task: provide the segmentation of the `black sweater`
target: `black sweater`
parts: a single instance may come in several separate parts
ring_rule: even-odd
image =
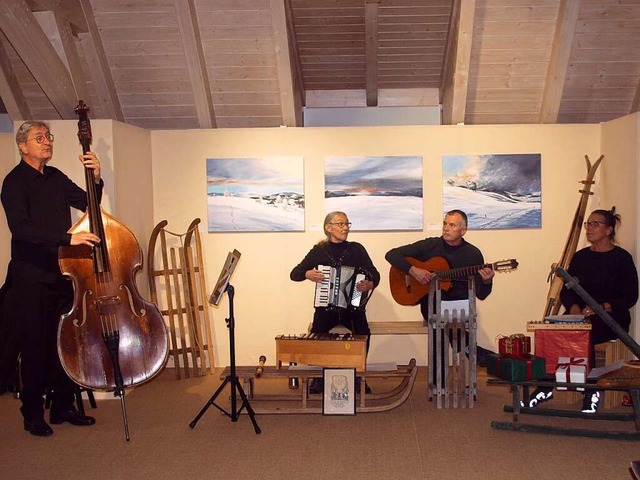
[[[630,324],[630,316],[629,309],[635,305],[638,299],[638,278],[636,268],[630,253],[616,245],[612,250],[605,252],[596,252],[587,247],[575,253],[567,271],[571,276],[575,276],[584,290],[599,304],[610,303],[612,310],[609,314],[628,332]],[[586,306],[585,302],[573,291],[564,287],[561,293],[561,301],[568,311],[575,303],[582,309]]]
[[[370,279],[374,282],[374,287],[378,285],[380,281],[380,274],[373,264],[365,248],[361,244],[356,242],[344,241],[340,243],[335,243],[323,241],[313,247],[299,264],[293,268],[290,274],[291,281],[302,281],[306,279],[305,274],[308,270],[315,269],[319,265],[326,265],[335,267],[343,265],[362,268],[370,275]]]

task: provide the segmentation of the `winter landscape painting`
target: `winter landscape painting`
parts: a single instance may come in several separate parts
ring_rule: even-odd
[[[494,229],[541,228],[541,154],[497,154],[495,155],[455,155],[443,156],[443,204],[444,212],[454,209],[463,210],[468,215],[469,229]]]
[[[325,209],[327,213],[333,211],[344,211],[353,225],[351,230],[423,230],[423,220],[422,156],[359,156],[357,157],[325,157]]]
[[[270,158],[215,158],[206,160],[207,184],[208,232],[248,232],[271,231],[304,231],[303,157],[272,157]]]

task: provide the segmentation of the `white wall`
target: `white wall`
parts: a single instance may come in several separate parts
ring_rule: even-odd
[[[541,319],[548,289],[546,279],[552,263],[560,258],[579,198],[580,181],[585,177],[584,154],[597,159],[601,151],[599,125],[539,125],[535,126],[451,126],[417,127],[289,128],[199,131],[152,132],[155,222],[165,218],[173,231],[184,231],[196,216],[203,220],[203,244],[210,289],[229,251],[235,248],[242,252],[242,258],[234,276],[237,356],[239,364],[255,364],[259,355],[265,354],[272,364],[275,350],[274,336],[304,332],[312,317],[313,286],[310,282],[294,283],[289,280],[289,272],[322,236],[320,225],[325,214],[323,196],[324,184],[323,161],[327,155],[421,155],[424,159],[424,232],[352,232],[350,238],[366,246],[383,279],[368,305],[369,321],[417,320],[421,319],[418,307],[403,307],[395,304],[390,295],[387,280],[388,266],[383,256],[390,248],[428,236],[439,236],[442,218],[441,157],[448,154],[542,153],[542,229],[469,231],[466,238],[481,248],[488,262],[514,257],[521,263],[518,272],[496,276],[493,295],[479,305],[479,341],[483,345],[494,348],[496,335],[524,332],[527,321]],[[205,162],[207,158],[272,157],[280,155],[303,156],[305,164],[306,231],[283,233],[206,233],[206,175]],[[391,359],[404,363],[414,356],[424,365],[424,337],[373,337],[370,361]],[[224,320],[228,314],[226,300],[214,312],[213,321],[220,364],[228,364],[228,338]]]
[[[523,332],[527,321],[541,319],[548,288],[546,280],[551,264],[560,258],[580,195],[579,191],[585,172],[585,154],[593,161],[605,153],[589,208],[616,203],[623,216],[620,244],[636,253],[638,199],[633,197],[639,158],[638,114],[601,125],[469,126],[234,129],[179,131],[147,131],[109,121],[93,120],[94,148],[102,160],[106,187],[103,208],[126,222],[135,233],[145,254],[151,228],[161,220],[167,220],[171,231],[184,232],[196,216],[202,219],[201,230],[208,286],[211,290],[228,252],[236,247],[243,255],[234,277],[237,358],[239,364],[255,364],[259,355],[266,354],[270,365],[274,362],[275,335],[304,332],[312,317],[313,286],[310,282],[296,283],[289,281],[289,272],[322,236],[320,225],[325,214],[323,196],[324,185],[323,160],[328,155],[421,155],[424,159],[424,232],[353,232],[349,238],[365,244],[383,279],[367,308],[370,321],[420,320],[419,308],[397,306],[389,295],[385,254],[392,247],[441,233],[441,157],[446,154],[542,153],[542,229],[469,231],[466,238],[482,249],[487,261],[515,258],[521,263],[516,273],[496,275],[493,295],[479,305],[479,343],[494,348],[496,335]],[[273,157],[284,155],[303,156],[305,164],[306,232],[277,233],[207,233],[206,180],[206,158]],[[82,185],[84,179],[77,157],[81,150],[76,138],[76,121],[53,121],[51,130],[57,135],[53,163]],[[424,337],[387,336],[373,338],[370,361],[393,360],[403,363],[413,356],[424,365]],[[228,364],[228,334],[224,319],[229,315],[226,296],[220,307],[212,309],[212,324],[216,338],[217,366]],[[18,159],[12,137],[0,134],[0,166],[6,173]],[[4,219],[0,223],[0,260],[9,258],[9,237]]]
[[[603,160],[601,180],[602,190],[601,202],[594,203],[594,208],[603,208],[608,209],[615,205],[617,213],[621,214],[622,222],[621,226],[616,233],[616,239],[620,245],[630,251],[636,260],[637,267],[640,252],[638,240],[640,233],[640,223],[637,216],[640,209],[638,191],[638,170],[640,166],[640,112],[603,124],[602,129],[602,154],[606,156]],[[636,307],[632,313],[632,321],[630,333],[637,337],[640,325],[640,308]]]

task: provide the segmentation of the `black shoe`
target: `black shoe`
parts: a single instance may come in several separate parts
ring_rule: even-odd
[[[595,413],[597,412],[601,395],[600,391],[596,390],[588,390],[584,393],[581,413]]]
[[[548,387],[537,387],[531,395],[527,407],[534,408],[540,404],[549,401],[553,399],[553,389]],[[525,406],[523,401],[520,401],[521,407]]]
[[[308,393],[311,394],[322,394],[324,390],[324,384],[323,379],[311,379],[308,386]]]
[[[39,418],[32,420],[24,419],[24,429],[33,435],[38,436],[49,436],[54,433],[53,429],[46,422],[43,418]]]
[[[55,424],[61,424],[65,422],[71,423],[72,425],[79,426],[89,426],[95,424],[95,420],[93,417],[80,414],[75,408],[71,408],[70,410],[59,412],[52,411],[50,414],[50,423]]]

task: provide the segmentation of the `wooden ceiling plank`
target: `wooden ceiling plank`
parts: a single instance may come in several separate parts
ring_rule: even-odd
[[[198,120],[201,128],[216,128],[215,112],[211,92],[211,88],[205,61],[197,15],[193,0],[174,0],[175,9],[177,14],[178,24],[186,58],[187,70],[191,83]]]
[[[25,97],[18,81],[15,75],[9,58],[3,42],[5,36],[0,33],[0,62],[0,96],[9,116],[12,121],[23,121],[32,118],[30,110]]]
[[[366,0],[365,9],[365,35],[366,39],[365,44],[365,74],[366,96],[366,102],[367,106],[378,106],[378,25],[380,0]]]
[[[302,126],[302,102],[300,92],[294,90],[294,73],[295,67],[292,69],[287,11],[285,3],[281,0],[271,0],[270,4],[277,75],[279,86],[282,120],[282,125],[290,127],[298,126]]]
[[[449,35],[443,68],[443,78],[441,83],[442,101],[442,123],[454,125],[464,123],[469,79],[469,70],[472,46],[476,0],[455,0],[451,16],[451,23],[449,27]]]
[[[40,86],[61,118],[66,119],[75,118],[75,91],[69,73],[24,0],[0,0],[0,8],[6,13],[0,16],[0,28]]]
[[[87,62],[97,98],[98,105],[94,107],[94,111],[100,111],[103,118],[109,118],[123,122],[125,121],[124,117],[110,69],[108,61],[89,0],[78,0],[84,17],[87,24],[88,33],[83,33],[79,35],[81,45]]]
[[[549,65],[547,72],[540,113],[539,123],[556,123],[560,109],[560,105],[565,83],[574,36],[580,8],[580,0],[561,0]]]

